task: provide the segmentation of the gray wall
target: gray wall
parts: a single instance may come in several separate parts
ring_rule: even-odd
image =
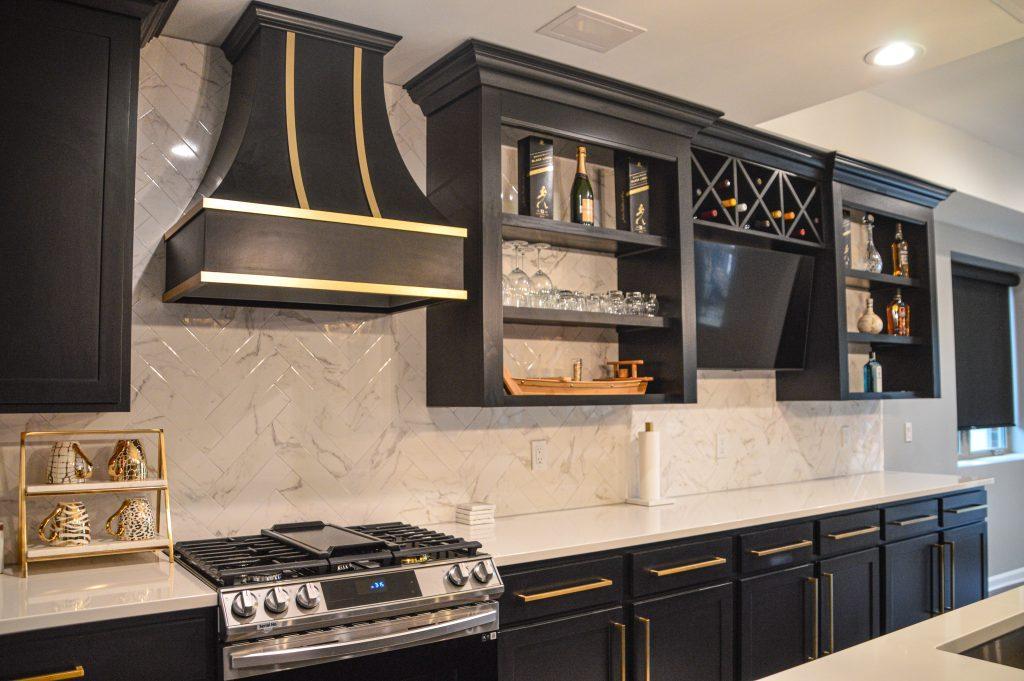
[[[883,408],[883,435],[886,469],[922,472],[955,473],[973,477],[992,477],[997,481],[990,489],[990,576],[1024,567],[1024,530],[1021,523],[1024,513],[1024,460],[974,467],[958,468],[956,454],[956,389],[950,264],[952,253],[967,255],[1024,271],[1024,244],[999,239],[944,221],[952,217],[940,207],[936,213],[936,273],[937,277],[942,397],[938,399],[886,402]],[[1017,344],[1024,336],[1024,285],[1014,291]],[[904,423],[913,422],[913,443],[904,442]],[[1024,439],[1017,428],[1013,451],[1024,452]],[[956,218],[961,224],[971,218],[958,214]],[[1022,364],[1018,345],[1016,350],[1018,367]],[[1024,422],[1018,413],[1018,425]]]

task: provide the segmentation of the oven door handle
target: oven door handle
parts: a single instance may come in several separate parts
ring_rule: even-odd
[[[458,619],[416,627],[389,634],[288,649],[283,649],[254,653],[234,653],[229,657],[232,669],[246,669],[317,660],[377,651],[381,652],[401,646],[432,641],[481,626],[497,622],[497,610],[491,610]]]

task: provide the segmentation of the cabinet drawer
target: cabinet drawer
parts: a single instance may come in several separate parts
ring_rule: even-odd
[[[716,539],[672,545],[631,554],[632,578],[632,592],[634,596],[642,596],[724,578],[733,574],[736,570],[734,540],[731,536]]]
[[[807,522],[744,534],[739,536],[740,559],[742,572],[750,572],[809,561],[814,555],[813,536],[813,523]]]
[[[984,520],[987,515],[987,493],[984,489],[949,496],[941,499],[941,508],[942,512],[941,521],[943,527],[954,527]]]
[[[520,621],[546,617],[611,604],[617,604],[622,600],[624,572],[622,556],[582,561],[502,575],[506,590],[500,600],[500,619],[502,627]]]
[[[884,537],[885,541],[891,541],[903,539],[936,531],[939,526],[939,500],[932,499],[883,509]]]
[[[819,555],[826,556],[855,551],[876,546],[881,540],[881,515],[879,510],[870,510],[824,519],[817,521]]]

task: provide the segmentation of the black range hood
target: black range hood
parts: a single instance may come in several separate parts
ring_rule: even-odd
[[[449,224],[417,187],[400,156],[390,128],[383,90],[383,58],[400,37],[261,3],[251,3],[222,46],[233,66],[230,99],[221,135],[206,174],[188,210],[166,234],[166,302],[200,302],[392,312],[444,300],[463,300],[463,249],[467,230]]]

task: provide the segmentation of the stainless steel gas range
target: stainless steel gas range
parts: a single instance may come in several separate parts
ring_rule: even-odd
[[[401,523],[341,527],[317,521],[273,526],[259,535],[179,542],[174,547],[178,559],[219,591],[222,674],[225,680],[272,674],[275,681],[286,679],[434,680],[489,681],[496,677],[496,632],[498,625],[498,602],[504,587],[491,558],[480,551],[480,543]]]

